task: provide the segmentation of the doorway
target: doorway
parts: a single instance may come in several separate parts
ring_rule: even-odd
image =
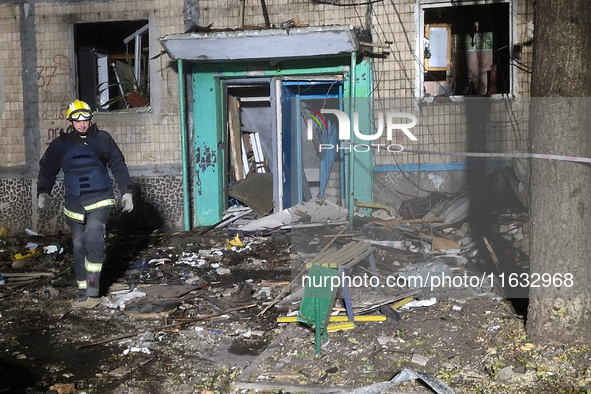
[[[329,121],[323,126],[313,123],[312,139],[308,134],[307,125],[311,114],[317,113],[323,108],[342,109],[343,87],[342,79],[304,80],[293,80],[277,78],[251,78],[247,79],[232,79],[224,81],[225,134],[226,166],[225,176],[227,180],[228,192],[227,205],[246,204],[261,215],[281,210],[318,196],[325,197],[332,172],[332,183],[336,179],[339,186],[331,189],[331,197],[340,202],[343,193],[340,180],[344,172],[342,157],[332,151],[319,151],[320,144],[337,143],[338,136],[337,127]]]

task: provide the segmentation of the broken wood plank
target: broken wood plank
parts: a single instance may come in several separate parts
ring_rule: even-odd
[[[262,280],[259,284],[259,286],[263,287],[272,286],[281,286],[286,285],[290,283],[289,281],[278,281],[266,280]]]
[[[148,356],[142,357],[128,365],[123,366],[115,369],[107,374],[114,377],[122,377],[144,365],[150,362],[156,358],[153,354]]]
[[[242,141],[241,137],[242,133],[241,129],[240,118],[239,100],[236,96],[228,95],[228,120],[230,143],[229,143],[231,163],[231,167],[230,169],[233,174],[234,181],[239,181],[245,179],[245,173],[248,170],[244,167],[242,147],[241,143]]]
[[[399,295],[387,301],[359,310],[355,310],[354,312],[357,316],[357,314],[361,314],[369,312],[379,308],[385,305],[388,305],[400,300],[405,299],[409,297],[412,297],[420,293],[420,290],[413,290]]]
[[[292,385],[281,382],[274,382],[270,383],[264,382],[252,382],[236,381],[232,383],[233,388],[244,390],[267,390],[271,391],[276,390],[281,390],[285,392],[317,394],[345,394],[351,391],[335,388],[325,387],[306,385],[305,386],[299,385]]]
[[[158,297],[165,298],[176,298],[181,297],[194,290],[199,289],[199,286],[179,285],[171,285],[151,284],[147,286],[141,286],[138,288],[148,296]]]
[[[494,251],[492,247],[488,241],[486,237],[482,236],[483,240],[491,257],[496,269],[497,273],[498,274],[502,273],[501,272],[500,264],[495,252]],[[504,288],[501,286],[500,287],[501,296],[502,294],[504,297]]]
[[[486,237],[482,236],[483,240],[488,250],[494,264],[496,268],[498,273],[500,273],[500,266],[499,261],[492,247],[488,241]]]
[[[336,266],[348,265],[348,262],[352,260],[352,256],[358,256],[367,252],[367,250],[371,248],[371,244],[361,241],[354,241],[347,244],[340,249],[334,251],[330,250],[319,254],[318,256],[307,263],[307,266],[328,264],[332,263],[336,263]]]
[[[416,223],[437,223],[442,222],[446,219],[445,218],[439,217],[434,217],[436,218],[432,218],[410,219],[405,219],[387,220],[383,220],[384,223],[395,224],[403,224],[407,223],[411,224]]]
[[[166,329],[172,328],[195,322],[206,320],[239,310],[246,309],[256,306],[256,304],[252,304],[230,309],[224,311],[203,316],[189,319],[176,323],[146,329],[146,331],[139,331],[132,333],[126,334],[102,340],[84,344],[80,344],[75,346],[76,349],[80,349],[93,346],[118,340],[124,339],[138,335],[144,332],[155,331],[160,331]]]
[[[49,276],[53,276],[56,274],[49,272],[38,272],[18,273],[8,273],[0,272],[0,274],[4,277],[32,277]]]
[[[407,235],[421,240],[428,241],[432,241],[433,237],[433,236],[423,234],[415,230],[392,224],[388,224],[376,222],[375,224],[388,228],[392,230],[397,230],[403,232]]]
[[[12,277],[6,281],[6,284],[27,283],[35,283],[33,282],[37,279],[39,279],[42,277],[37,276],[37,277],[30,278],[32,277]]]
[[[15,286],[21,286],[30,284],[34,284],[40,278],[38,277],[36,278],[24,280],[19,280],[15,281],[13,280],[7,281],[5,285],[6,287]]]
[[[280,294],[275,297],[262,311],[257,314],[257,317],[263,314],[274,305],[275,305],[284,294],[286,294],[293,285],[307,270],[306,265],[294,278],[289,285],[284,287]],[[345,225],[338,234],[334,236],[334,238],[321,250],[319,254],[320,254],[327,250],[338,237],[338,236],[344,232],[347,227]]]
[[[458,243],[454,241],[439,237],[433,237],[432,246],[432,251],[438,250],[439,251],[445,251],[453,249],[457,249],[457,250],[461,249],[461,245]]]

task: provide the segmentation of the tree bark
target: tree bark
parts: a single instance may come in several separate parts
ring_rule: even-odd
[[[526,329],[533,339],[560,343],[582,341],[591,343],[591,204],[591,166],[554,160],[532,160],[531,165],[531,216],[532,234],[530,279],[535,275],[550,274],[552,279],[572,274],[572,287],[555,281],[549,286],[531,287]],[[532,89],[530,120],[531,151],[538,153],[591,157],[591,60],[591,3],[587,0],[536,0]]]

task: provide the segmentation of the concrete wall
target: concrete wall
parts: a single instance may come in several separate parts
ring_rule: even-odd
[[[72,27],[73,23],[147,19],[150,24],[151,103],[148,109],[96,115],[95,120],[100,127],[110,132],[123,151],[133,176],[139,183],[147,199],[166,216],[166,228],[180,228],[182,215],[179,211],[180,164],[181,160],[177,64],[165,56],[157,56],[162,50],[156,39],[167,34],[179,33],[196,24],[220,29],[238,27],[239,3],[234,0],[210,0],[196,1],[168,0],[118,1],[58,1],[15,4],[4,1],[0,2],[0,172],[3,193],[0,199],[0,225],[6,225],[17,232],[31,226],[52,231],[62,227],[57,209],[51,218],[37,212],[32,200],[36,192],[35,180],[38,160],[60,127],[66,127],[65,108],[76,97]],[[438,0],[398,0],[378,2],[368,5],[342,7],[308,1],[267,0],[270,23],[277,27],[287,20],[297,18],[299,23],[315,26],[341,24],[350,24],[371,30],[373,42],[388,47],[384,49],[373,47],[372,51],[381,54],[373,58],[374,98],[415,98],[420,49],[417,36],[421,4],[447,4]],[[467,150],[465,129],[450,127],[462,123],[461,114],[450,113],[451,104],[429,103],[427,107],[433,113],[428,126],[421,129],[422,147],[440,151]],[[376,169],[374,187],[384,178],[397,177],[385,174],[390,166],[461,161],[466,158],[443,157],[435,155],[410,155],[394,158],[388,154],[377,154],[375,160]],[[528,33],[533,23],[533,0],[511,0],[514,43],[527,43],[531,38]],[[531,46],[524,46],[519,61],[526,66],[515,71],[513,94],[517,97],[528,97],[530,74],[524,70],[531,65]],[[485,148],[494,151],[510,151],[522,149],[526,136],[515,136],[511,129],[498,132]],[[244,25],[264,26],[263,13],[259,2],[247,2],[244,14]],[[59,187],[52,196],[56,202],[61,199]],[[382,198],[387,192],[381,191],[375,195],[378,203]],[[512,115],[506,108],[496,112]],[[410,166],[405,171],[414,171]]]
[[[52,194],[53,210],[38,213],[35,207],[36,179],[39,159],[60,128],[66,128],[65,111],[68,104],[77,97],[75,78],[76,61],[74,51],[73,23],[81,23],[145,19],[149,21],[150,37],[150,68],[151,94],[149,107],[108,113],[95,113],[93,120],[100,128],[110,132],[124,154],[132,176],[144,193],[145,200],[160,209],[166,229],[182,228],[182,192],[180,174],[180,124],[178,106],[178,79],[175,63],[165,56],[157,56],[162,49],[156,39],[162,35],[184,31],[183,2],[171,5],[169,1],[147,1],[140,4],[134,1],[90,2],[68,2],[27,3],[20,5],[0,4],[0,146],[2,187],[3,197],[8,200],[0,206],[0,223],[17,233],[28,227],[49,232],[66,229],[60,211],[63,190],[57,185]],[[18,195],[18,200],[6,197]]]

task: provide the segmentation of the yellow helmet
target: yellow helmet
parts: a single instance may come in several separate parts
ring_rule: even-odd
[[[66,119],[70,121],[77,121],[90,120],[92,117],[92,112],[90,107],[87,103],[80,100],[76,100],[70,104],[67,109],[66,115]]]

